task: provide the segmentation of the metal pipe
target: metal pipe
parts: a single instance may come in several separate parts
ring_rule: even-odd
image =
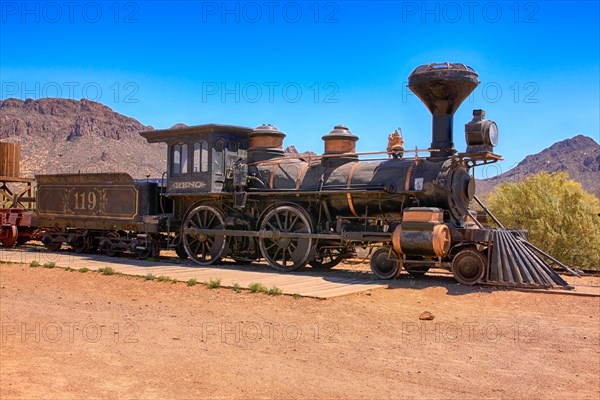
[[[516,239],[520,241],[524,244],[540,254],[548,258],[568,272],[578,277],[581,277],[581,273],[579,270],[570,268],[545,252],[526,240],[521,238]]]
[[[482,208],[493,220],[501,229],[506,229],[492,213],[481,201],[476,195],[473,198]]]

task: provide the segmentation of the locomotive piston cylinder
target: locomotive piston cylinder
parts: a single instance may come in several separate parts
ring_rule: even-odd
[[[443,222],[443,210],[436,208],[432,208],[419,207],[406,209],[403,221],[394,231],[392,235],[392,243],[395,251],[401,254],[442,257],[446,256],[450,248],[451,238],[450,229]]]

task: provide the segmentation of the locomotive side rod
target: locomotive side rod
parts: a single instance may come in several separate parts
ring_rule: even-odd
[[[382,241],[392,241],[392,233],[376,232],[345,232],[342,234],[316,234],[310,233],[288,232],[274,231],[266,230],[256,231],[213,229],[186,228],[183,233],[187,235],[195,236],[202,235],[219,236],[242,237],[255,237],[261,239],[297,238],[323,239],[326,240],[340,240],[360,242],[369,241],[381,242]]]
[[[328,239],[341,240],[343,236],[336,234],[317,234],[292,232],[270,231],[265,230],[257,231],[232,230],[216,229],[206,229],[188,228],[184,230],[184,234],[193,236],[202,235],[219,236],[242,237],[256,237],[261,239],[296,238]]]

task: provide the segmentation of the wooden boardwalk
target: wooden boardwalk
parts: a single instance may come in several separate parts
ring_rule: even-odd
[[[380,288],[387,288],[388,284],[383,281],[369,279],[370,275],[364,278],[324,277],[316,275],[307,271],[301,271],[289,274],[280,273],[267,269],[259,271],[254,268],[247,269],[233,265],[221,265],[209,267],[202,267],[191,264],[177,264],[159,261],[155,262],[139,260],[131,258],[117,258],[94,254],[76,254],[65,252],[30,251],[26,248],[16,249],[0,249],[0,261],[7,262],[30,263],[35,260],[41,264],[52,262],[58,267],[78,269],[86,267],[93,271],[105,267],[110,267],[115,271],[126,275],[145,276],[150,272],[156,277],[163,275],[184,282],[194,278],[200,283],[215,279],[221,279],[221,287],[232,287],[236,283],[246,290],[251,283],[260,283],[269,288],[275,286],[285,294],[324,299],[358,293]]]

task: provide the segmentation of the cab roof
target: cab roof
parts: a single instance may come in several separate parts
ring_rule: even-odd
[[[138,132],[150,143],[167,142],[184,137],[211,134],[217,132],[233,133],[238,134],[247,135],[254,129],[247,127],[232,125],[212,123],[207,124],[186,127],[157,130],[146,131]]]

